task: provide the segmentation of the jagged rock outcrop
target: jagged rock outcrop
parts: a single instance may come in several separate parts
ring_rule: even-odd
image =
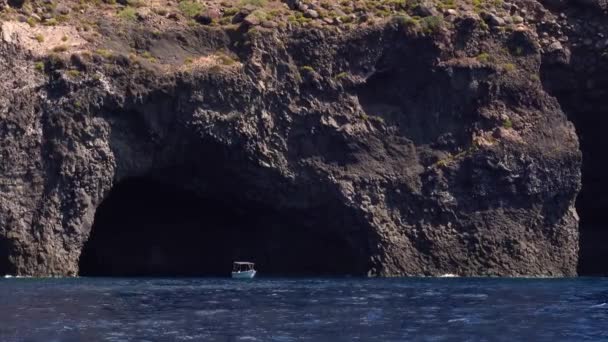
[[[14,35],[3,35],[0,58],[0,273],[43,275],[78,275],[78,259],[91,232],[96,210],[115,184],[134,177],[142,177],[236,206],[288,213],[273,234],[264,235],[278,245],[291,240],[289,226],[303,226],[297,240],[311,248],[310,255],[336,265],[329,272],[377,275],[522,275],[555,276],[576,274],[579,250],[578,219],[574,205],[581,183],[581,155],[574,127],[567,119],[556,99],[546,92],[539,76],[543,57],[552,52],[568,64],[567,53],[554,43],[546,50],[534,26],[515,25],[509,29],[489,28],[482,15],[447,15],[444,22],[424,21],[418,26],[403,18],[345,30],[323,27],[221,31],[200,26],[157,38],[165,51],[177,51],[195,40],[200,57],[187,64],[163,68],[117,54],[73,52],[44,58],[44,72],[37,72],[36,54]],[[328,233],[349,251],[337,259],[330,248],[313,249]],[[298,255],[284,258],[277,252],[273,262],[297,263]],[[135,41],[149,34],[142,30],[131,32]],[[238,58],[213,53],[222,47]]]

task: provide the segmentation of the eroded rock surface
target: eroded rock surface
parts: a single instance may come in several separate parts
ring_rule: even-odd
[[[266,235],[277,245],[290,240],[290,226],[310,252],[333,265],[323,271],[361,275],[520,275],[559,276],[576,274],[579,251],[578,218],[574,204],[581,185],[581,155],[574,125],[568,121],[557,100],[546,92],[540,77],[541,66],[551,53],[556,63],[570,64],[569,43],[558,40],[565,32],[554,32],[543,41],[536,26],[521,22],[558,17],[537,2],[519,2],[510,10],[517,19],[446,10],[442,22],[424,21],[418,27],[403,16],[347,29],[331,27],[290,27],[220,30],[202,26],[150,37],[146,32],[134,31],[160,59],[157,64],[101,49],[92,54],[73,50],[38,61],[35,52],[5,37],[0,47],[0,273],[28,275],[77,275],[81,252],[90,235],[97,209],[116,184],[140,176],[212,201],[217,199],[229,216],[231,208],[245,208],[250,218],[258,211],[270,213],[263,226],[276,225],[273,235]],[[282,260],[279,251],[272,259],[277,273],[309,256],[303,250]],[[349,251],[334,261],[330,243],[314,245],[328,238]],[[198,55],[178,66],[175,61],[194,48]]]

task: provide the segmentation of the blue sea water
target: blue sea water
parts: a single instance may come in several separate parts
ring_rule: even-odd
[[[394,341],[608,341],[608,278],[547,279],[450,278],[340,279],[261,279],[247,280],[215,279],[136,279],[76,278],[72,279],[0,279],[0,341],[116,341]]]

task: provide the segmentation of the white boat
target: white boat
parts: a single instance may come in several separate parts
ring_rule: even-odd
[[[232,278],[243,279],[249,279],[253,278],[256,274],[257,273],[255,269],[254,268],[254,263],[250,262],[247,262],[237,261],[233,263]]]

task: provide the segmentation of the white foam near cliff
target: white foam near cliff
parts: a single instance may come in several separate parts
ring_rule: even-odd
[[[445,273],[447,274],[443,274],[438,277],[446,278],[459,277],[458,275],[449,273]]]

